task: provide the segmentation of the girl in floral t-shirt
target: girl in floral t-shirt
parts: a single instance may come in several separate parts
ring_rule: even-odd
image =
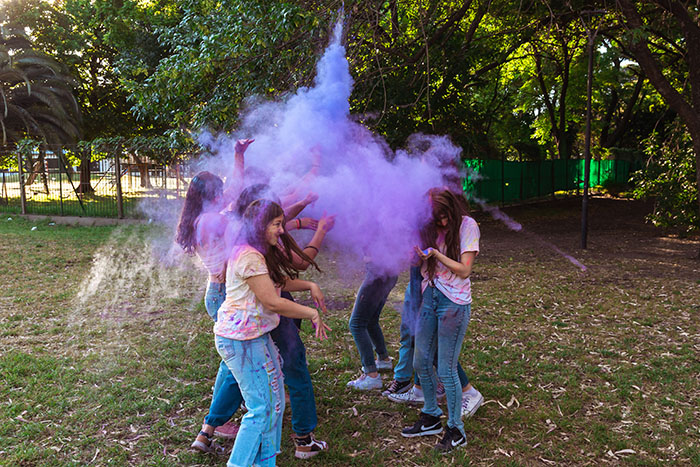
[[[325,339],[328,328],[322,321],[318,311],[281,297],[280,290],[293,291],[309,290],[317,306],[325,312],[323,293],[315,283],[298,279],[298,272],[293,263],[293,253],[312,264],[316,265],[297,245],[284,229],[284,212],[278,204],[265,200],[257,200],[248,207],[242,216],[242,229],[238,241],[229,258],[226,274],[226,298],[219,310],[214,332],[217,350],[237,380],[248,410],[243,418],[227,466],[274,466],[276,457],[280,449],[282,420],[285,402],[283,377],[278,351],[269,334],[279,324],[279,315],[294,318],[306,318],[312,320],[318,339]]]
[[[433,367],[434,358],[437,352],[437,374],[444,386],[447,400],[448,418],[446,431],[436,450],[444,452],[466,444],[466,438],[461,418],[462,394],[457,368],[459,354],[470,318],[471,308],[471,284],[469,279],[474,261],[479,251],[480,232],[477,224],[467,213],[465,200],[449,190],[434,190],[429,194],[432,205],[432,218],[421,231],[422,249],[415,248],[422,261],[421,267],[423,300],[416,327],[414,366],[421,381],[424,397],[424,405],[418,420],[413,426],[404,428],[401,435],[409,437],[437,434],[443,431],[440,419],[442,412],[437,403],[436,392],[437,382]]]

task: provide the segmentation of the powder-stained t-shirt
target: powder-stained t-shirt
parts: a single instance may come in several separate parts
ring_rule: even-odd
[[[214,334],[236,340],[248,340],[256,338],[272,330],[278,326],[280,320],[279,315],[264,308],[246,282],[248,278],[269,273],[263,255],[257,250],[249,245],[239,245],[234,247],[229,258],[226,276],[226,297],[224,302],[218,310],[218,318],[214,328]]]
[[[433,282],[436,288],[442,292],[445,296],[455,303],[462,305],[471,304],[472,300],[471,293],[471,285],[470,278],[460,278],[452,272],[443,264],[439,261],[437,261]],[[480,231],[478,225],[474,219],[468,216],[463,216],[462,222],[460,228],[460,255],[466,252],[479,252]],[[421,271],[423,277],[422,286],[423,293],[429,284],[426,261],[424,262]],[[438,241],[438,248],[444,255],[446,251],[446,246],[443,239]]]

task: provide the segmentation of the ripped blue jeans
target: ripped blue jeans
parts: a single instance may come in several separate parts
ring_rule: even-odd
[[[284,385],[281,360],[277,349],[268,332],[257,338],[244,341],[234,340],[215,335],[216,348],[237,381],[246,404],[248,411],[243,417],[227,466],[232,467],[258,465],[263,467],[276,465],[276,456],[280,452],[282,421],[285,406]]]

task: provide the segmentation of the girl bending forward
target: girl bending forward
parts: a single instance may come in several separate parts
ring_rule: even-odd
[[[319,339],[325,339],[329,327],[324,324],[317,310],[280,297],[281,290],[290,291],[309,290],[317,306],[325,312],[323,293],[315,283],[298,279],[298,271],[293,264],[293,253],[312,264],[316,265],[284,230],[284,212],[278,204],[265,200],[257,200],[248,207],[242,216],[242,229],[237,243],[230,254],[226,275],[226,298],[219,311],[214,330],[217,350],[237,381],[248,410],[243,418],[227,466],[275,466],[276,455],[280,452],[281,432],[285,400],[283,379],[278,351],[268,333],[279,325],[280,315],[292,318],[306,318],[311,320]]]
[[[421,238],[424,250],[416,249],[422,261],[421,271],[422,277],[423,302],[416,327],[414,366],[420,378],[425,400],[418,420],[413,426],[404,428],[401,435],[408,437],[436,434],[442,432],[440,418],[442,412],[437,403],[436,393],[437,381],[432,369],[435,356],[437,352],[437,373],[444,386],[447,400],[448,415],[447,426],[444,436],[435,449],[444,453],[467,443],[461,416],[462,392],[457,368],[459,355],[470,317],[472,297],[470,279],[473,264],[479,249],[480,232],[477,223],[467,213],[465,200],[447,190],[431,191],[432,218],[421,231]]]

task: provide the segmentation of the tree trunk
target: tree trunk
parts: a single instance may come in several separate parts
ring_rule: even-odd
[[[91,149],[87,149],[80,152],[80,172],[79,185],[76,192],[84,194],[94,193],[94,189],[91,185],[91,170],[90,166],[91,160]]]
[[[140,187],[149,189],[153,187],[151,183],[148,169],[148,164],[141,159],[140,157],[135,154],[131,154],[137,163],[137,168],[140,174]]]
[[[46,149],[42,146],[39,150],[39,160],[42,180],[44,187],[45,192],[48,197],[49,194],[48,180],[45,153],[46,155]]]
[[[689,84],[691,88],[691,94],[690,102],[674,88],[664,74],[658,58],[653,54],[649,48],[647,39],[642,39],[632,43],[630,48],[635,58],[649,80],[670,107],[678,114],[685,124],[691,137],[695,154],[696,178],[696,183],[698,191],[698,210],[700,214],[700,111],[700,55],[700,27],[691,17],[686,6],[677,1],[656,2],[661,8],[673,16],[680,26],[687,49],[685,59],[688,69]],[[629,28],[635,30],[642,30],[644,27],[642,18],[632,0],[617,0]],[[700,248],[696,257],[700,258]]]

